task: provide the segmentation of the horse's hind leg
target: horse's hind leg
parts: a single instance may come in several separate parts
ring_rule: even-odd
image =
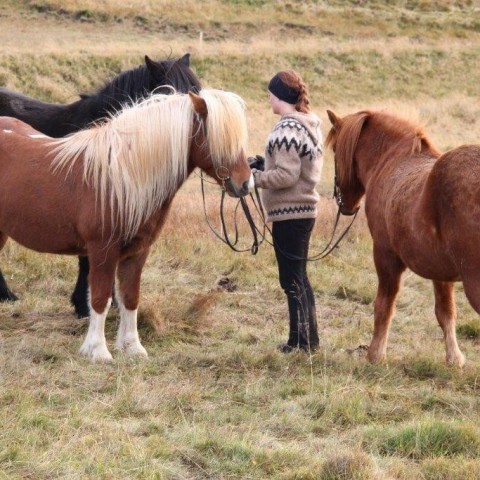
[[[374,307],[374,334],[367,355],[368,360],[373,363],[378,363],[386,358],[386,351],[389,331],[392,319],[395,312],[395,302],[401,283],[401,277],[405,267],[398,257],[389,250],[374,246],[374,260],[378,278],[378,287]]]
[[[0,302],[11,301],[15,301],[19,298],[9,289],[3,274],[0,269]],[[3,248],[8,238],[5,234],[0,233],[0,250]]]
[[[105,336],[105,321],[111,302],[111,288],[115,274],[118,256],[111,254],[106,257],[104,245],[97,249],[89,248],[90,270],[89,276],[90,296],[90,316],[89,325],[86,337],[80,349],[80,353],[85,355],[96,361],[110,361],[112,357],[107,347]]]
[[[78,256],[78,263],[79,269],[75,287],[70,298],[71,302],[74,306],[75,312],[78,318],[88,317],[90,313],[88,294],[89,261],[87,256]],[[116,306],[116,298],[113,298],[112,302],[113,306]],[[114,287],[112,287],[112,296],[114,292]]]
[[[146,356],[148,355],[145,349],[141,344],[138,333],[137,326],[137,315],[139,300],[141,273],[148,254],[148,250],[138,255],[124,259],[119,264],[117,272],[118,279],[117,286],[116,297],[120,312],[120,323],[117,335],[116,345],[117,349],[124,351],[129,355],[139,355]]]
[[[87,256],[78,256],[78,265],[79,267],[77,281],[73,292],[70,298],[71,302],[74,306],[75,312],[78,318],[88,317],[90,312],[88,300],[88,285],[89,263]]]
[[[0,271],[0,302],[13,301],[19,300],[18,299],[18,297],[10,290],[8,286],[1,270]]]
[[[457,317],[455,304],[454,285],[452,282],[447,282],[433,281],[435,297],[435,312],[437,320],[443,331],[445,340],[446,350],[446,360],[447,364],[462,367],[465,362],[465,358],[458,346],[457,342],[455,326]]]

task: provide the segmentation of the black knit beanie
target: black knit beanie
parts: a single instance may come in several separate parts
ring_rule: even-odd
[[[287,103],[295,105],[297,103],[299,96],[299,91],[285,84],[281,79],[278,73],[269,81],[268,90],[274,95],[281,100]]]

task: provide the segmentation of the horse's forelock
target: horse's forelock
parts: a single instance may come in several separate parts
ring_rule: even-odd
[[[242,98],[233,93],[217,90],[209,89],[200,91],[200,96],[205,100],[208,112],[206,122],[207,140],[209,145],[211,158],[213,162],[218,168],[221,164],[232,165],[237,161],[242,150],[246,150],[248,138],[248,132],[245,111],[245,103]]]
[[[366,120],[369,116],[371,112],[360,112],[348,116],[343,119],[340,131],[336,133],[335,146],[335,157],[337,165],[337,174],[339,184],[347,186],[353,183],[354,179],[354,173],[353,162],[355,150],[364,124]]]

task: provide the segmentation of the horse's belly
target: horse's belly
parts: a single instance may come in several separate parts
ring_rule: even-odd
[[[407,236],[399,237],[393,243],[394,249],[405,265],[415,273],[424,278],[433,280],[446,281],[453,281],[458,280],[459,276],[458,270],[453,259],[448,250],[437,241],[434,241],[424,234],[421,238],[412,238]]]
[[[68,207],[61,209],[52,210],[39,200],[29,207],[17,208],[7,202],[2,202],[0,209],[0,232],[11,238],[27,248],[40,252],[66,254],[79,254],[85,249],[75,226],[75,218],[68,215]]]
[[[40,252],[72,254],[81,252],[84,246],[78,234],[77,227],[80,212],[84,210],[87,199],[83,199],[81,188],[74,188],[68,178],[64,180],[51,173],[48,159],[40,159],[18,160],[16,163],[6,155],[0,162],[0,233],[4,234],[26,247]]]
[[[48,224],[40,226],[21,224],[16,225],[4,226],[3,233],[25,247],[43,253],[68,254],[79,254],[83,253],[85,249],[75,232],[75,229],[70,225],[56,225]]]
[[[428,279],[448,282],[457,281],[460,279],[457,269],[451,265],[446,265],[441,263],[437,263],[437,260],[428,262],[411,261],[411,257],[410,256],[408,263],[404,261],[408,268],[421,277]]]

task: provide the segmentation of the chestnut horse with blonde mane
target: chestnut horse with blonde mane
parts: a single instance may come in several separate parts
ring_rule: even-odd
[[[41,134],[25,123],[9,117],[0,117],[0,244],[2,248],[9,236],[25,247],[41,252],[64,254],[89,255],[90,318],[88,331],[80,352],[94,360],[111,360],[104,333],[105,320],[111,301],[113,279],[116,272],[118,279],[116,296],[120,311],[120,322],[115,346],[130,355],[147,355],[138,335],[137,320],[141,273],[149,252],[165,221],[174,195],[192,171],[198,167],[211,176],[233,196],[239,197],[247,194],[251,183],[251,174],[246,155],[247,127],[243,101],[236,94],[214,90],[203,90],[200,95],[190,94],[155,95],[119,112],[103,123],[61,139],[53,139]]]
[[[82,94],[79,99],[69,104],[54,104],[41,101],[4,88],[0,87],[0,116],[7,116],[19,119],[46,135],[57,138],[62,137],[88,127],[128,104],[133,103],[153,93],[171,94],[171,87],[182,94],[191,91],[198,93],[201,89],[200,82],[190,68],[190,55],[186,54],[180,58],[155,61],[146,56],[144,65],[122,72],[95,92],[87,95]],[[70,297],[78,318],[89,316],[88,293],[88,276],[89,270],[88,257],[79,257],[78,275],[74,290]],[[4,301],[17,300],[17,296],[9,288],[0,269],[0,302]]]
[[[370,362],[379,362],[386,357],[387,339],[403,272],[407,267],[418,275],[433,281],[436,318],[443,331],[446,347],[446,363],[462,367],[465,359],[457,344],[455,325],[456,313],[453,282],[462,281],[467,298],[476,312],[480,314],[480,145],[464,145],[441,155],[419,126],[384,112],[363,111],[341,118],[328,110],[332,127],[325,142],[334,150],[337,176],[336,183],[343,197],[341,212],[350,215],[358,209],[360,200],[365,196],[365,210],[369,227],[373,240],[373,256],[378,278],[378,288],[374,306],[374,333],[368,352]]]

